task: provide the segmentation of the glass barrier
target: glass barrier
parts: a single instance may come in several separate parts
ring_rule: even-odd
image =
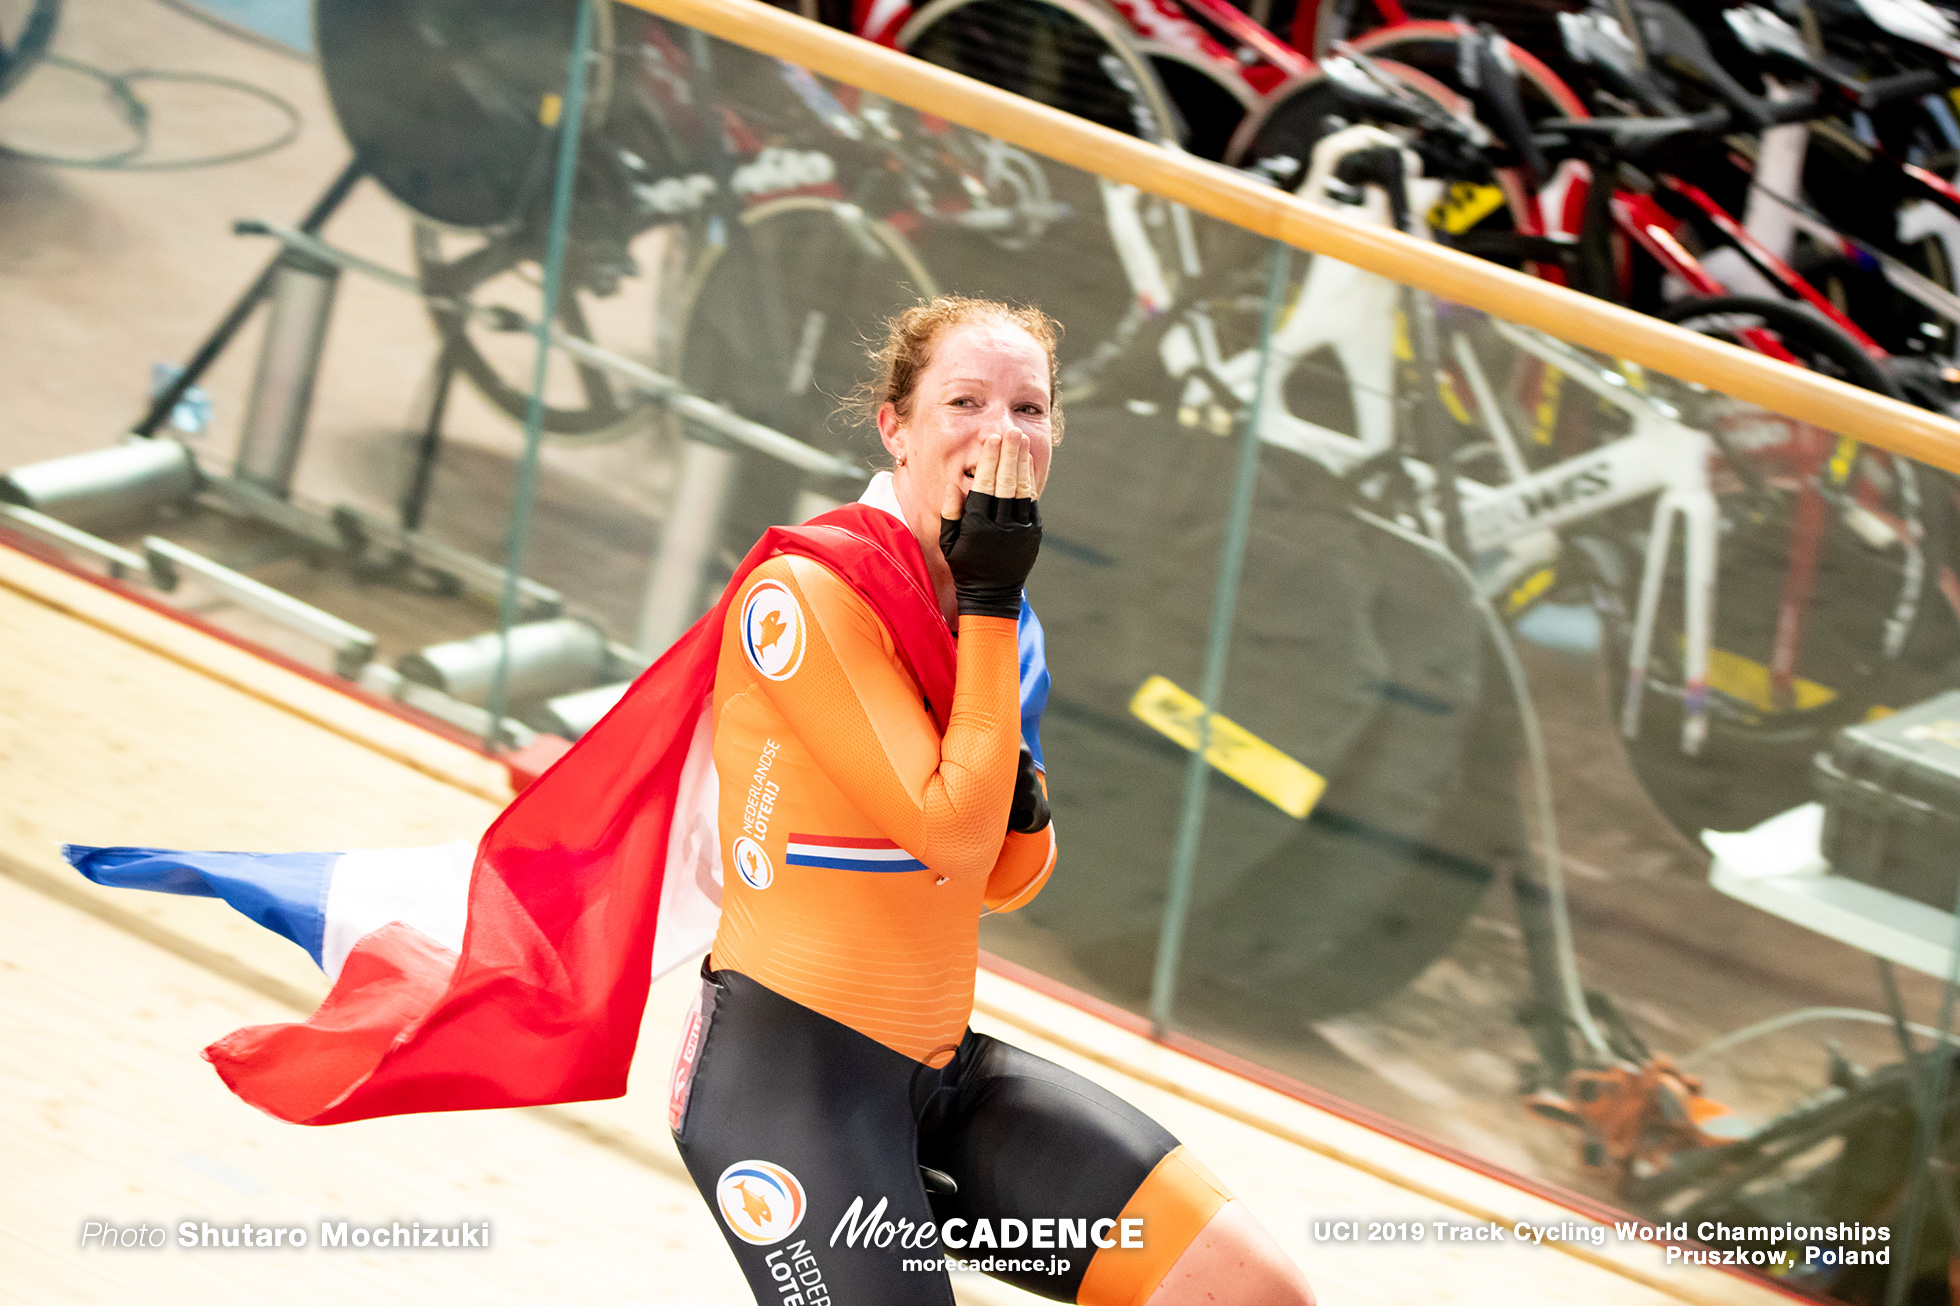
[[[1064,418],[1030,592],[1053,681],[1040,729],[1062,859],[1039,898],[981,923],[982,946],[1001,957],[1509,1170],[1659,1222],[1888,1227],[1887,1264],[1797,1266],[1785,1281],[1851,1301],[1880,1301],[1892,1272],[1941,1281],[1960,1240],[1944,1152],[1951,1054],[1929,1052],[1956,994],[1951,819],[1934,754],[1960,740],[1954,475],[1346,264],[635,7],[505,5],[441,58],[408,19],[322,5],[317,33],[327,94],[363,165],[353,225],[291,219],[244,201],[269,263],[258,368],[213,375],[232,424],[186,463],[182,433],[12,468],[4,526],[162,591],[209,619],[505,748],[580,735],[717,596],[758,534],[856,498],[887,457],[847,402],[868,375],[867,348],[898,309],[947,292],[1037,305],[1064,324],[1057,391]],[[1149,135],[1149,105],[1117,59],[1064,32],[1015,68],[1076,86],[1085,115]],[[1441,185],[1330,168],[1302,185],[1363,224],[1446,203]],[[1683,322],[1714,338],[1760,345],[1765,332],[1828,375],[1865,375],[1835,342],[1732,307]],[[326,324],[389,296],[412,366]],[[386,387],[402,422],[382,433],[332,415]],[[1801,1240],[1701,1237],[1720,1246],[1801,1254]],[[966,60],[988,34],[972,24],[943,35]]]
[[[1912,1262],[1933,1273],[1955,1244],[1938,1207],[1911,1195],[1919,1138],[1893,1019],[1942,1020],[1955,883],[1938,858],[1902,859],[1879,829],[1902,798],[1880,737],[1888,712],[1940,733],[1960,633],[1950,587],[1949,474],[1304,251],[782,61],[652,18],[615,14],[615,60],[637,39],[642,85],[689,88],[691,115],[643,100],[676,141],[662,186],[700,197],[678,224],[691,252],[664,306],[665,374],[737,414],[867,470],[884,464],[873,436],[839,409],[866,374],[864,347],[894,310],[936,292],[1036,303],[1066,325],[1059,388],[1067,426],[1043,505],[1049,533],[1029,594],[1045,628],[1052,687],[1041,727],[1063,862],[1039,898],[982,922],[982,944],[1002,957],[1408,1125],[1471,1155],[1661,1221],[1905,1226],[1912,1200],[1927,1212]],[[638,624],[644,652],[714,601],[732,564],[763,527],[856,495],[858,477],[825,474],[684,418],[677,496],[699,537],[668,517],[656,578],[681,556],[699,559],[685,602],[656,582]],[[1876,1301],[1886,1269],[1810,1265],[1790,1281]],[[1748,342],[1779,325],[1730,311],[1685,320],[1690,330]],[[1790,350],[1821,371],[1862,377],[1858,360],[1786,329]],[[1363,220],[1387,218],[1388,190],[1331,185],[1322,194]],[[686,131],[706,113],[723,116],[725,153]],[[1435,185],[1408,197],[1419,213],[1444,201]]]

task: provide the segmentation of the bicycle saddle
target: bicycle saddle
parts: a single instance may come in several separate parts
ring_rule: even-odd
[[[1724,11],[1723,20],[1745,49],[1766,63],[1804,75],[1821,77],[1836,81],[1844,76],[1820,56],[1812,51],[1800,32],[1775,12],[1758,5],[1748,5]]]
[[[1573,62],[1593,70],[1613,93],[1634,102],[1653,115],[1671,115],[1680,111],[1643,65],[1641,54],[1616,18],[1608,14],[1563,12],[1557,15],[1563,49]]]
[[[1631,0],[1639,37],[1650,61],[1698,82],[1758,130],[1774,125],[1775,117],[1766,105],[1742,86],[1717,62],[1700,30],[1683,13],[1660,0]]]
[[[1926,48],[1951,61],[1960,61],[1960,33],[1952,17],[1922,0],[1853,0],[1854,6],[1867,22],[1894,37]]]
[[[1724,11],[1724,19],[1744,49],[1762,61],[1768,70],[1814,78],[1856,107],[1869,110],[1896,99],[1910,98],[1944,89],[1951,79],[1949,74],[1930,69],[1916,69],[1863,81],[1811,50],[1801,34],[1777,14],[1755,5]],[[1819,115],[1823,107],[1818,97],[1799,98],[1770,105],[1767,111],[1781,122]]]

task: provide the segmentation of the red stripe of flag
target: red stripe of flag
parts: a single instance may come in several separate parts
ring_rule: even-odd
[[[808,844],[836,848],[848,848],[884,850],[897,849],[898,845],[890,840],[874,838],[861,838],[821,835],[792,834],[787,838],[790,844]]]

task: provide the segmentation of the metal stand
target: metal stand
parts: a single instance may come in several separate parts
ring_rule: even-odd
[[[269,291],[283,261],[283,253],[270,261],[191,357],[174,381],[156,396],[147,412],[131,429],[136,436],[152,436],[215,361]],[[301,220],[297,229],[309,235],[316,234],[342,203],[353,187],[365,174],[364,166],[356,159],[348,163]]]
[[[449,395],[454,383],[464,336],[465,318],[460,313],[446,317],[441,348],[433,370],[429,406],[417,446],[415,459],[400,507],[400,525],[405,532],[419,531],[422,525],[435,467],[441,449],[443,424]]]
[[[666,649],[706,609],[699,601],[719,525],[740,463],[737,453],[726,446],[688,438],[684,443],[680,473],[641,612],[636,644],[643,651],[654,655]]]
[[[291,484],[304,436],[339,274],[338,267],[288,248],[275,265],[270,283],[272,306],[233,475],[282,498],[290,498]]]

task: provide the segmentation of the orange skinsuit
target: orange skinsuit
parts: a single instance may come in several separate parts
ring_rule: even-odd
[[[1013,910],[1036,896],[1056,863],[1053,826],[1033,834],[1006,832],[1021,738],[1017,622],[1007,618],[963,617],[960,621],[954,698],[943,737],[884,625],[857,592],[817,561],[784,554],[756,567],[728,609],[712,702],[725,880],[722,918],[710,960],[918,1062],[944,1067],[960,1046],[972,1012],[981,910]],[[1164,1134],[1163,1149],[1121,1206],[1122,1217],[1141,1219],[1151,1235],[1143,1247],[1096,1250],[1079,1280],[1077,1301],[1095,1306],[1140,1306],[1231,1195],[1188,1151]],[[1126,1106],[1071,1135],[1071,1149],[1112,1146],[1138,1113]],[[1087,1122],[1098,1120],[1086,1097],[1103,1093],[1084,1082],[1079,1090],[1061,1090]],[[788,593],[753,623],[750,604],[771,585]],[[765,675],[756,655],[778,662]]]
[[[1005,832],[1021,741],[1017,625],[1008,618],[964,617],[960,623],[955,695],[943,740],[888,631],[863,599],[821,563],[780,555],[757,567],[729,611],[713,695],[715,768],[721,778],[720,827],[728,873],[712,966],[735,970],[916,1060],[942,1066],[959,1043],[972,1011],[981,909],[1012,910],[1035,896],[1055,863],[1053,825],[1032,835]],[[769,679],[745,655],[742,625],[750,595],[770,581],[789,589],[801,614],[800,629],[770,628],[779,638],[805,640],[799,665],[785,679]],[[790,863],[792,835],[800,848],[830,842],[896,845],[924,868],[892,871]],[[754,888],[729,850],[745,835],[760,844],[774,871],[768,888]]]

